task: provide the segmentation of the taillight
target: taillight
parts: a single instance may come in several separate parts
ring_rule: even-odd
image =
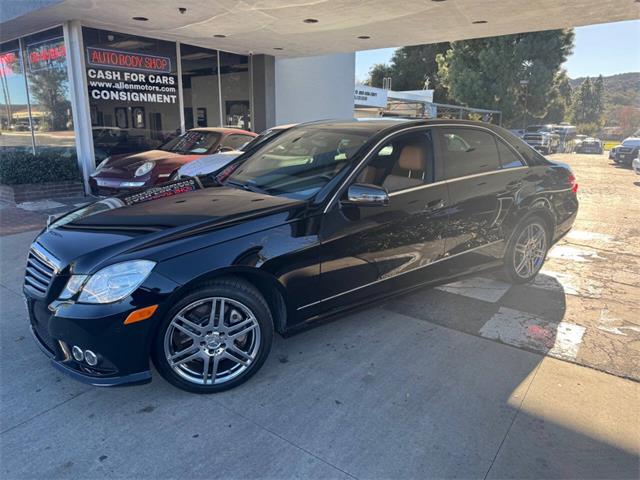
[[[579,186],[576,180],[576,177],[571,173],[570,173],[568,178],[570,185],[571,191],[576,194]]]

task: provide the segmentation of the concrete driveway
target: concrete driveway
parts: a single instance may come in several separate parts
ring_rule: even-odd
[[[582,189],[587,190],[576,231],[591,234],[584,248],[569,244],[583,241],[571,237],[558,246],[563,255],[551,254],[546,270],[533,285],[512,287],[489,275],[433,289],[424,289],[277,342],[263,370],[241,387],[215,396],[190,395],[171,387],[156,374],[151,385],[101,390],[74,382],[51,368],[30,337],[27,316],[20,293],[24,259],[34,231],[0,237],[0,404],[0,475],[4,478],[311,478],[637,478],[640,465],[640,388],[638,376],[636,324],[621,306],[635,307],[638,296],[633,257],[625,243],[634,232],[618,223],[615,232],[591,204],[597,184],[590,185],[588,168],[611,168],[605,158],[570,157],[581,169],[575,167]],[[562,246],[595,250],[603,258],[610,249],[624,254],[577,263]],[[628,287],[595,291],[598,278],[613,278],[617,271],[626,271]],[[617,181],[632,181],[631,172],[614,170]],[[607,360],[597,352],[608,352]]]

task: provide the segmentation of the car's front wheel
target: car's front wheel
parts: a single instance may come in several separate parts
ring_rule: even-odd
[[[152,354],[153,361],[160,374],[168,381],[181,389],[197,393],[213,393],[232,388],[244,382],[257,372],[269,354],[273,336],[273,322],[269,308],[259,291],[250,284],[240,279],[229,278],[214,280],[188,293],[165,315],[155,338]]]
[[[514,283],[520,284],[532,281],[541,269],[546,258],[547,252],[549,248],[549,233],[543,220],[537,216],[532,216],[523,221],[514,231],[509,242],[505,253],[504,264],[504,273],[508,280]]]

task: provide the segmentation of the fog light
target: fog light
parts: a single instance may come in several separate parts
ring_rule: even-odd
[[[84,355],[83,351],[80,347],[76,346],[73,346],[72,350],[72,354],[75,360],[79,362],[83,361],[84,359]]]
[[[84,357],[88,365],[92,366],[96,366],[98,362],[98,358],[96,354],[90,350],[86,350],[84,353]]]

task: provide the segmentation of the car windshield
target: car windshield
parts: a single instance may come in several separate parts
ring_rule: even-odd
[[[368,132],[358,129],[351,129],[323,127],[298,128],[285,132],[259,149],[238,167],[228,179],[227,184],[272,195],[280,195],[300,199],[307,199],[313,196],[347,165],[353,156],[369,138]]]
[[[544,132],[551,132],[552,130],[549,126],[541,125],[536,125],[532,126],[528,126],[525,131],[529,133]]]
[[[270,129],[272,130],[267,130],[263,132],[244,145],[240,149],[241,151],[246,152],[255,148],[261,144],[265,141],[275,138],[279,134],[285,130],[277,129]]]
[[[206,154],[219,143],[221,136],[219,132],[193,131],[188,131],[164,144],[158,149],[165,151],[181,154]]]

